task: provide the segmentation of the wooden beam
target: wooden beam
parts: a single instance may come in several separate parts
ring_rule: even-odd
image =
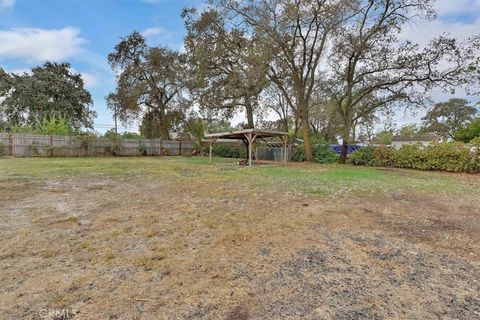
[[[216,140],[216,138],[212,138],[209,142],[209,163],[213,162],[212,161],[212,146],[213,144]]]
[[[287,162],[288,152],[287,147],[288,137],[286,136],[281,136],[281,138],[283,142],[283,160],[286,165]]]
[[[252,133],[250,132],[244,134],[248,142],[248,164],[250,168],[252,165],[252,141],[253,143],[252,137]]]

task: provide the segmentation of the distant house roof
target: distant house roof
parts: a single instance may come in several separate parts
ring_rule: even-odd
[[[440,139],[440,137],[436,135],[432,134],[428,134],[424,135],[418,135],[408,136],[402,135],[394,136],[392,137],[392,141],[419,141],[417,142],[424,141],[430,141],[428,142],[435,141],[439,141]]]

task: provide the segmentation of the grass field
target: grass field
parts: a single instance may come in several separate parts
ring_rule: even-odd
[[[39,310],[75,309],[75,319],[469,319],[480,318],[480,176],[472,175],[331,165],[290,164],[286,166],[266,165],[244,169],[228,159],[216,159],[211,165],[206,158],[0,158],[0,319],[40,319]]]

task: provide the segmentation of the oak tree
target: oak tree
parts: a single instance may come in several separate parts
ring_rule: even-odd
[[[256,37],[240,27],[228,22],[227,18],[215,9],[211,8],[200,13],[193,9],[186,9],[183,13],[187,30],[185,45],[190,61],[193,66],[192,71],[195,75],[195,80],[192,84],[191,89],[201,108],[215,110],[223,115],[227,119],[233,116],[236,111],[241,110],[245,111],[248,128],[254,128],[254,116],[255,110],[258,105],[258,97],[267,84],[266,74],[268,63],[268,53]]]
[[[412,105],[417,106],[424,103],[425,93],[437,86],[446,87],[453,87],[460,84],[463,58],[455,40],[444,37],[436,38],[423,48],[409,41],[401,41],[399,34],[413,17],[427,19],[433,18],[432,2],[428,0],[358,0],[351,2],[354,14],[350,20],[339,28],[329,60],[331,71],[329,81],[325,83],[324,89],[336,102],[337,109],[343,121],[341,162],[345,162],[351,129],[356,120],[369,114],[398,105],[405,106]]]
[[[74,129],[93,128],[93,121],[97,114],[92,108],[93,102],[91,95],[84,87],[84,83],[81,74],[73,72],[69,63],[62,63],[46,62],[44,65],[32,68],[31,72],[20,74],[8,73],[0,68],[0,98],[0,115],[13,126],[37,126],[43,121],[48,121],[56,117],[60,117],[68,120],[70,126]]]
[[[107,103],[110,109],[115,112],[124,124],[134,121],[143,121],[142,126],[146,131],[141,133],[150,138],[157,138],[170,139],[170,134],[185,106],[183,94],[187,84],[188,74],[185,55],[164,47],[149,47],[144,37],[139,32],[135,32],[124,38],[116,45],[114,51],[108,55],[108,61],[115,73],[117,85],[114,92],[110,93],[107,98]]]

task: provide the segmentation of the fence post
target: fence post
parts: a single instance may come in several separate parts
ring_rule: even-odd
[[[49,140],[50,153],[50,157],[53,157],[53,135],[50,135]]]
[[[182,143],[183,142],[179,141],[179,156],[183,155],[182,154]]]
[[[163,156],[163,145],[162,141],[163,141],[160,137],[160,148],[159,155],[162,156]]]
[[[9,145],[8,147],[9,151],[9,155],[12,156],[13,156],[13,138],[12,133],[9,133],[8,139]]]

